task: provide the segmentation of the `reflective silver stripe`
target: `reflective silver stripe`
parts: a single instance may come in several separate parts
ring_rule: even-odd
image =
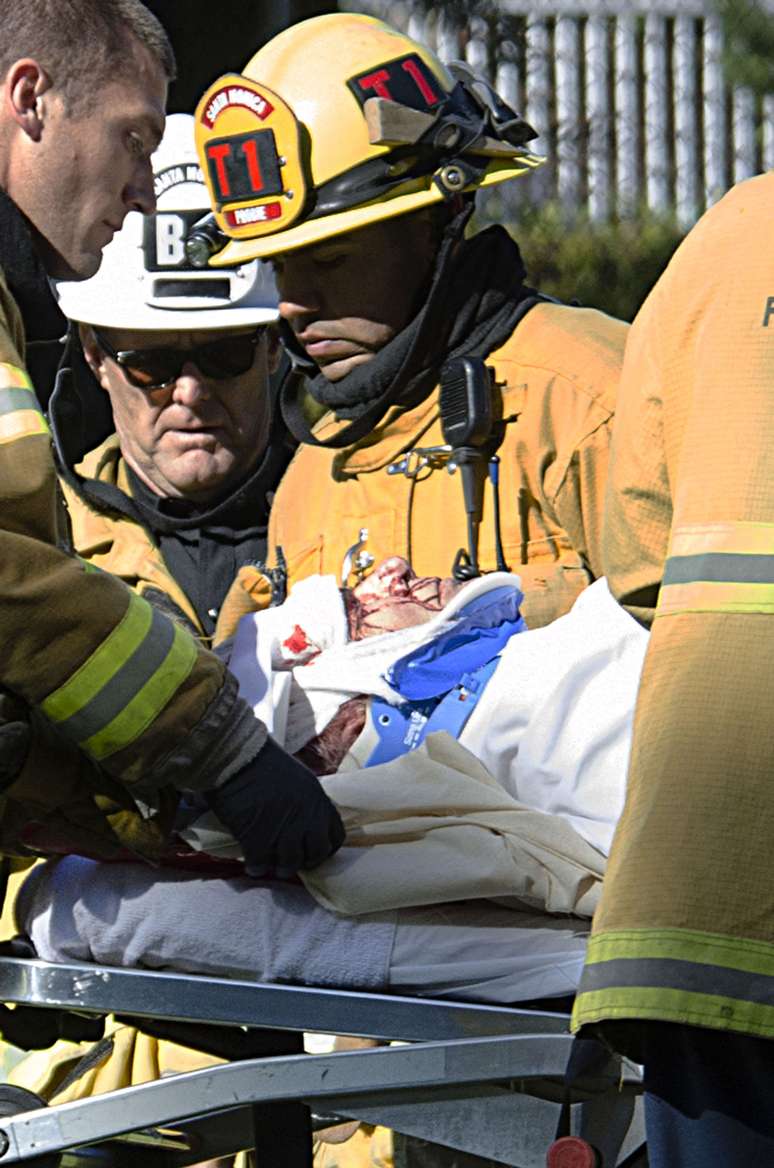
[[[701,582],[755,583],[774,583],[774,555],[733,553],[709,553],[705,554],[670,557],[666,562],[663,580],[664,586]]]
[[[175,633],[175,624],[154,608],[152,612],[151,621],[145,636],[131,655],[117,671],[97,692],[92,699],[70,716],[57,724],[66,736],[82,744],[112,722],[159,669],[171,649]]]
[[[0,415],[7,414],[23,410],[39,410],[37,401],[30,389],[11,387],[0,387]]]
[[[651,988],[711,995],[764,1005],[774,1005],[774,977],[757,972],[730,969],[722,966],[665,958],[615,958],[587,964],[584,969],[578,994],[621,988]],[[774,964],[774,950],[771,958]]]

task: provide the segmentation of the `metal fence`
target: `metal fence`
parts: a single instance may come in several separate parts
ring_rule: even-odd
[[[500,193],[511,209],[555,198],[570,212],[585,210],[593,221],[630,217],[644,210],[675,217],[686,228],[735,182],[774,166],[774,95],[761,96],[728,82],[723,66],[723,26],[710,0],[506,0],[486,7],[487,15],[464,13],[462,4],[424,6],[408,0],[347,0],[339,6],[379,16],[430,46],[445,60],[464,59],[495,82],[499,91],[541,133],[533,147],[548,158],[547,164],[524,182],[508,184]]]

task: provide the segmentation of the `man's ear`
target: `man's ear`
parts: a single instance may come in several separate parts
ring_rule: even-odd
[[[40,64],[32,58],[24,58],[17,61],[9,68],[4,81],[4,98],[7,111],[20,128],[34,141],[39,141],[42,134],[45,113],[44,104],[41,100],[44,94],[51,89],[51,80]]]
[[[267,360],[269,372],[273,374],[278,368],[282,352],[278,329],[275,324],[271,324],[266,327],[266,336]]]
[[[103,388],[107,390],[105,364],[104,355],[97,342],[91,326],[81,323],[77,326],[85,359],[95,378]]]

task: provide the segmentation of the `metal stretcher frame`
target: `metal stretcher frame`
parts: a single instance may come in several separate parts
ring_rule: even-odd
[[[139,1163],[175,1168],[255,1145],[259,1167],[304,1168],[311,1152],[281,1150],[282,1108],[293,1102],[376,1123],[523,1168],[541,1168],[556,1128],[560,1102],[571,1100],[562,1084],[572,1045],[565,1014],[429,999],[252,982],[73,963],[55,965],[37,960],[0,957],[0,1001],[85,1012],[291,1032],[318,1032],[396,1040],[408,1044],[329,1054],[283,1055],[232,1062],[95,1097],[0,1118],[0,1168],[46,1156],[68,1168]],[[574,1091],[574,1121],[604,1154],[604,1166],[641,1163],[635,1150],[642,1142],[641,1123],[632,1121],[639,1084],[635,1068],[613,1066],[594,1087]]]

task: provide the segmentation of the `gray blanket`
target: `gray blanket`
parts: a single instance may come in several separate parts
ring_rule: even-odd
[[[71,960],[278,982],[467,998],[502,1003],[573,993],[583,964],[587,927],[576,920],[517,911],[482,901],[401,910],[350,918],[324,909],[299,885],[237,878],[227,879],[149,868],[141,864],[102,864],[77,857],[66,857],[34,868],[17,899],[18,926],[31,938],[41,959],[56,962]]]

